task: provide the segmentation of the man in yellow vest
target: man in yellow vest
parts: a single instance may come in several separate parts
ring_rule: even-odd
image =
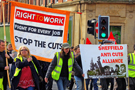
[[[61,52],[56,52],[56,53],[50,65],[49,66],[48,70],[45,77],[45,82],[48,82],[48,79],[51,75],[52,77],[56,82],[58,87],[58,90],[66,90],[66,87],[68,83],[71,79],[72,71],[73,67],[77,69],[84,78],[84,75],[81,69],[74,58],[74,56],[73,52],[70,52],[70,47],[68,43],[63,43],[62,45]]]
[[[128,58],[128,70],[129,78],[129,82],[130,90],[135,90],[135,44],[134,46],[133,49],[134,47],[134,52],[132,53],[127,54],[129,55]]]

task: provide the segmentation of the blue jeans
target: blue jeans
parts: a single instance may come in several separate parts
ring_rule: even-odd
[[[84,78],[82,77],[74,76],[75,80],[75,82],[77,86],[76,90],[84,90]]]
[[[99,79],[91,79],[90,90],[92,90],[92,86],[94,86],[94,90],[98,90],[97,81]],[[86,79],[86,89],[88,90],[88,87],[90,79]]]
[[[29,87],[25,89],[20,87],[17,89],[22,90],[35,90],[35,88],[33,87]]]
[[[58,88],[58,90],[66,90],[67,84],[68,86],[69,81],[67,77],[60,77],[58,81],[56,81]]]

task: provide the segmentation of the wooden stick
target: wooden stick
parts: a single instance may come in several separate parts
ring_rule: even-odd
[[[129,76],[128,79],[128,90],[130,90],[129,83]]]
[[[84,78],[84,90],[88,90],[86,88],[86,80]]]
[[[5,24],[5,19],[4,15],[5,17],[4,12],[4,8],[5,4],[4,6],[4,1],[2,1],[3,11],[3,19],[4,31],[4,35],[5,47],[5,52],[7,55],[6,42],[6,37]],[[9,88],[11,88],[9,76],[9,70],[7,70],[7,75]],[[8,61],[6,57],[6,66],[8,66]]]

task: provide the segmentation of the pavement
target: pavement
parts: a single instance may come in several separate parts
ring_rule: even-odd
[[[58,90],[57,87],[57,85],[55,81],[53,81],[53,85],[52,90]],[[98,90],[102,90],[100,85],[100,81],[98,79],[97,83],[98,87]],[[75,83],[72,90],[76,90],[75,85]],[[126,90],[130,90],[128,88],[128,85]],[[8,88],[7,90],[12,90]],[[94,90],[94,89],[95,88],[91,89]],[[67,88],[66,90],[68,90]],[[108,90],[110,90],[109,88]],[[89,85],[89,87],[90,87],[90,86]],[[109,85],[109,87],[110,87],[110,86]],[[90,89],[89,88],[89,90],[90,90]],[[115,89],[114,88],[114,90],[115,90]]]

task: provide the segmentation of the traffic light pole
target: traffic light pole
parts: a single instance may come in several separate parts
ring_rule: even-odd
[[[96,37],[96,34],[95,27],[98,20],[96,20],[96,22],[94,24],[94,37],[95,39],[99,37]]]

